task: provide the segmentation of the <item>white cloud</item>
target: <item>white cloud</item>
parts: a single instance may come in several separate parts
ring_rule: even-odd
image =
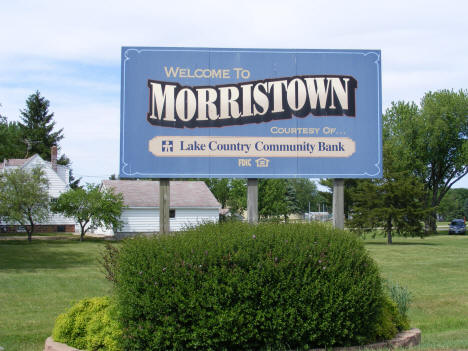
[[[383,1],[356,0],[324,1],[235,0],[165,1],[88,0],[76,1],[46,0],[41,2],[20,0],[3,2],[0,17],[0,104],[0,112],[15,120],[28,95],[38,90],[51,101],[51,110],[55,113],[57,124],[64,129],[63,151],[71,158],[76,173],[97,175],[117,172],[118,163],[120,58],[121,46],[189,46],[222,47],[382,49],[382,56],[384,109],[394,100],[418,101],[426,91],[447,88],[464,89],[468,80],[466,35],[468,28],[466,17],[468,6],[466,1],[407,0]]]

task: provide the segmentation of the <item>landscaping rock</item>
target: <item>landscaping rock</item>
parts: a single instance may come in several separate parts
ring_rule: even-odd
[[[402,332],[397,334],[395,338],[390,340],[363,346],[333,348],[333,350],[338,351],[351,351],[365,349],[379,349],[386,348],[393,349],[398,348],[411,347],[419,345],[421,341],[421,332],[418,328],[414,328],[407,331]],[[67,346],[67,345],[53,341],[54,340],[50,337],[46,339],[44,351],[82,351],[75,348]],[[326,349],[314,349],[310,351],[321,351]]]
[[[45,344],[44,351],[81,351],[81,350],[71,347],[65,344],[53,341],[52,337],[48,337],[46,340]]]

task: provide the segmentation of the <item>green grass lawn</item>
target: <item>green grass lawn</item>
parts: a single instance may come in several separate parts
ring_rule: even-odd
[[[6,351],[39,351],[43,350],[45,340],[51,333],[55,319],[59,314],[64,312],[73,302],[86,297],[108,295],[111,290],[111,285],[104,278],[97,260],[100,251],[105,243],[97,241],[86,241],[82,243],[76,240],[44,241],[34,240],[30,245],[25,241],[0,241],[0,346],[4,347]]]
[[[407,287],[413,293],[413,301],[409,314],[412,327],[420,328],[422,332],[422,340],[421,349],[427,350],[436,349],[453,349],[468,348],[468,236],[457,236],[439,235],[422,239],[418,238],[394,238],[394,244],[390,246],[386,245],[383,238],[365,240],[366,246],[378,263],[384,276],[389,279]]]
[[[7,351],[42,351],[46,337],[50,336],[54,321],[58,314],[63,313],[73,302],[86,297],[109,295],[111,291],[111,285],[104,278],[97,259],[105,241],[87,239],[82,244],[76,240],[46,241],[35,240],[30,244],[24,241],[0,241],[0,345]],[[394,245],[386,246],[384,238],[365,239],[366,246],[380,265],[384,277],[409,288],[413,295],[413,303],[409,313],[412,327],[419,327],[422,331],[422,350],[468,348],[468,236],[456,236],[440,235],[423,239],[417,238],[394,238]]]
[[[71,237],[76,237],[76,235],[72,233],[67,233],[63,232],[61,233],[34,233],[33,236],[39,236],[44,237],[42,236],[51,237],[58,237],[56,236],[63,237],[68,237],[73,238]],[[25,232],[7,233],[1,232],[0,234],[0,238],[3,237],[27,237],[27,233]]]

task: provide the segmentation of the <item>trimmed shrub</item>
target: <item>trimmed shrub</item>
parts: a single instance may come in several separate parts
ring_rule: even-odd
[[[52,336],[55,341],[64,343],[73,347],[84,350],[96,351],[100,350],[105,351],[120,351],[118,344],[121,334],[121,329],[119,325],[111,299],[107,297],[96,297],[81,300],[65,313],[58,316],[55,323]]]
[[[382,336],[388,337],[397,329],[381,328],[381,324],[390,320],[392,315],[384,311],[387,307],[379,271],[360,240],[350,233],[325,227],[319,224],[262,224],[255,226],[238,223],[228,223],[221,225],[209,224],[173,235],[163,235],[150,238],[142,237],[126,240],[120,250],[116,275],[116,291],[123,332],[122,344],[124,350],[234,350],[289,349],[357,345],[375,341]]]

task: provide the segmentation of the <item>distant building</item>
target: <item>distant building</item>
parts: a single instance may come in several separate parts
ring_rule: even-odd
[[[327,221],[331,219],[331,215],[327,212],[310,212],[304,214],[304,219],[307,221],[323,221],[321,222]]]
[[[51,161],[46,161],[36,154],[29,158],[25,159],[14,159],[4,160],[0,165],[0,172],[7,172],[16,169],[30,170],[37,167],[42,169],[48,181],[48,190],[49,196],[52,200],[58,198],[59,195],[69,189],[69,167],[57,164],[57,150],[54,146],[51,151]],[[52,214],[51,212],[47,221],[35,224],[35,232],[75,232],[75,220],[65,217],[59,214]],[[25,231],[22,227],[16,223],[2,223],[6,228],[8,232]]]
[[[107,189],[112,189],[116,193],[122,193],[125,205],[121,218],[124,223],[123,227],[119,232],[95,230],[95,234],[108,234],[113,235],[119,238],[123,237],[132,236],[140,233],[144,234],[159,233],[159,181],[137,180],[104,180],[101,185]],[[170,181],[170,231],[178,231],[184,229],[185,227],[197,225],[206,222],[217,222],[219,218],[219,213],[221,206],[209,189],[203,181]]]

